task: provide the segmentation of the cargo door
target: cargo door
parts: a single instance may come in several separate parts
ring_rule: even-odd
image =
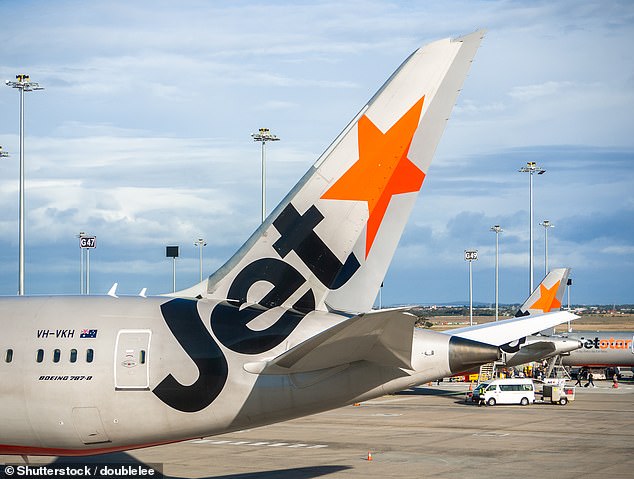
[[[114,364],[115,390],[149,390],[149,366],[150,356],[149,352],[151,336],[151,330],[120,330],[118,333],[115,347]]]

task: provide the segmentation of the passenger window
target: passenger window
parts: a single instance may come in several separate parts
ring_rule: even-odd
[[[141,350],[140,353],[140,364],[145,364],[146,360],[146,352],[145,350]]]
[[[55,349],[53,355],[53,362],[57,363],[58,362],[59,362],[61,356],[61,352],[59,349]]]
[[[5,357],[5,362],[9,363],[12,362],[13,352],[13,350],[11,349],[7,349]]]
[[[93,362],[94,357],[94,353],[93,349],[87,349],[86,354],[86,362],[90,363]]]
[[[70,361],[71,363],[75,363],[77,359],[77,350],[75,349],[71,349],[70,354]]]
[[[39,364],[40,363],[43,361],[44,355],[44,350],[42,349],[38,349],[37,354],[36,360]]]

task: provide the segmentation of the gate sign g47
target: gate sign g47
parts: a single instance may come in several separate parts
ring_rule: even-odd
[[[94,236],[82,236],[84,237],[80,237],[80,248],[96,248],[96,237]]]

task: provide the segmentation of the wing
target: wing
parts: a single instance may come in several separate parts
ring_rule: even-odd
[[[444,333],[452,336],[456,336],[488,344],[499,346],[518,339],[578,318],[578,316],[566,311],[559,311],[536,316],[530,315],[491,323],[487,323],[473,326],[446,331]]]

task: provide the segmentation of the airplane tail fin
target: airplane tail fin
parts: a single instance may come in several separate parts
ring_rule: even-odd
[[[440,40],[415,51],[396,71],[340,134],[298,183],[232,258],[201,285],[173,294],[177,296],[197,296],[224,299],[269,307],[282,306],[301,311],[319,310],[361,312],[371,309],[428,169],[440,138],[484,32],[478,31],[460,38]]]
[[[560,268],[550,271],[525,302],[521,306],[514,316],[519,317],[533,315],[539,315],[560,310],[568,279],[570,268]]]

